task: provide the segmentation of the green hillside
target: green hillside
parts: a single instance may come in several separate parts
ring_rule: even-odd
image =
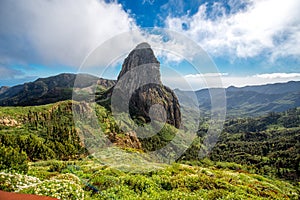
[[[205,134],[207,121],[203,120],[198,132],[199,136],[178,162],[172,165],[162,164],[153,161],[146,152],[161,148],[173,139],[176,132],[174,127],[166,126],[155,136],[149,139],[135,138],[121,131],[111,115],[105,108],[95,104],[94,107],[101,130],[113,144],[103,152],[94,153],[89,151],[80,139],[81,131],[76,128],[73,120],[72,109],[88,109],[83,103],[66,101],[40,106],[18,107],[0,107],[0,168],[1,190],[41,194],[51,196],[60,195],[66,199],[82,199],[83,194],[86,199],[299,199],[299,123],[300,109],[294,109],[281,113],[272,113],[265,116],[254,118],[235,118],[227,120],[220,140],[207,158],[199,160],[198,151]],[[97,135],[91,121],[91,126],[85,126],[84,130],[93,136]]]
[[[284,179],[291,180],[296,182],[300,180],[300,109],[295,108],[281,113],[270,113],[261,117],[251,118],[233,118],[226,120],[223,131],[217,143],[209,154],[209,158],[215,161],[221,161],[234,162],[246,165],[250,171],[270,176],[275,176]],[[206,133],[208,125],[205,121],[200,127],[198,133],[200,137],[198,138],[181,159],[184,160],[198,160],[198,152],[201,146],[201,138]]]
[[[300,106],[300,81],[290,81],[292,82],[271,84],[255,86],[248,86],[239,88],[235,87],[229,87],[225,89],[226,95],[226,101],[227,117],[240,117],[259,116],[264,115],[270,112],[282,112],[292,108]],[[176,95],[180,98],[180,104],[187,107],[193,107],[199,105],[202,114],[210,115],[211,105],[211,99],[210,92],[215,91],[216,93],[219,89],[215,88],[210,90],[204,89],[196,91],[182,91],[178,89],[175,90]],[[197,99],[193,98],[196,94]]]

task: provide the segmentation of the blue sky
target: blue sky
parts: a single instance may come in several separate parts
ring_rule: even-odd
[[[34,80],[38,77],[45,77],[65,72],[78,73],[78,67],[90,52],[104,42],[119,34],[133,30],[141,30],[145,27],[156,27],[169,29],[177,32],[196,42],[211,58],[216,65],[225,87],[231,85],[240,86],[300,80],[300,4],[299,0],[221,0],[217,1],[195,0],[188,1],[178,0],[121,0],[117,1],[85,0],[74,1],[70,0],[59,1],[35,0],[20,1],[14,0],[1,0],[0,5],[0,86],[7,85],[11,86]],[[202,74],[202,78],[184,62],[165,57],[157,53],[162,64],[168,63],[192,84],[193,89],[204,87],[203,79],[206,75]],[[109,78],[116,78],[122,58],[116,66],[108,70],[104,77]],[[172,78],[163,73],[168,83],[174,87],[181,87],[180,83],[176,84],[172,83]],[[95,73],[95,71],[85,70],[89,73]],[[116,48],[122,48],[123,43]],[[206,76],[211,78],[211,73]]]

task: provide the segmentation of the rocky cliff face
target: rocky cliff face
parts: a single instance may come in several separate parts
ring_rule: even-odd
[[[1,94],[7,91],[9,88],[8,86],[3,86],[1,87],[0,88],[0,94]]]
[[[124,61],[121,71],[118,76],[118,81],[119,81],[121,77],[134,68],[146,65],[150,65],[147,67],[153,67],[153,69],[151,72],[151,79],[159,80],[160,82],[160,77],[159,68],[160,64],[154,55],[153,51],[148,43],[142,43],[138,45],[137,45],[135,49],[131,51],[127,58]],[[145,78],[147,77],[143,77],[141,78]]]
[[[14,119],[7,117],[1,117],[0,120],[0,125],[5,126],[12,127],[21,125],[21,123],[20,123]]]
[[[160,68],[160,64],[156,58],[149,44],[145,43],[141,43],[133,50],[130,53],[123,63],[121,71],[118,77],[117,84],[105,93],[98,99],[100,104],[107,106],[110,99],[113,94],[115,99],[117,99],[117,105],[121,105],[124,104],[124,110],[122,107],[124,113],[129,105],[129,111],[131,118],[140,120],[143,122],[147,123],[151,122],[151,118],[155,120],[165,122],[179,128],[181,123],[181,119],[180,106],[177,98],[174,92],[169,88],[163,85],[161,81]]]
[[[134,131],[130,131],[130,132],[123,133],[125,134],[121,136],[113,132],[109,133],[108,138],[112,143],[118,146],[123,148],[127,148],[142,149],[142,145],[139,140],[135,132]]]

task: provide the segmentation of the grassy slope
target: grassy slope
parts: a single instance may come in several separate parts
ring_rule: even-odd
[[[65,162],[61,173],[72,173],[77,175],[86,186],[84,187],[85,193],[85,199],[298,199],[299,188],[283,181],[267,178],[256,174],[252,174],[242,171],[231,170],[223,168],[192,166],[180,164],[164,165],[152,163],[153,169],[161,169],[148,172],[140,173],[125,172],[108,166],[102,165],[96,160],[86,159],[86,160],[71,162]],[[49,172],[53,161],[43,161],[39,162],[31,163],[29,174],[38,177],[43,180],[59,174],[59,172]]]

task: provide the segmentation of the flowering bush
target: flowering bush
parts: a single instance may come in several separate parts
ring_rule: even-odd
[[[66,174],[60,174],[54,177],[52,177],[52,181],[53,179],[58,180],[65,180],[73,182],[79,185],[81,185],[81,181],[78,177],[73,174],[68,173]]]
[[[47,180],[35,186],[31,186],[21,191],[23,193],[41,195],[48,196],[60,199],[81,200],[85,199],[84,198],[84,192],[81,187],[81,186],[77,184],[72,181],[66,180],[59,180],[54,179],[50,180]]]
[[[0,190],[17,192],[31,194],[41,195],[48,196],[60,199],[80,200],[84,200],[84,192],[81,187],[79,178],[72,174],[61,174],[49,180],[42,181],[35,177],[19,174],[15,173],[15,174],[0,172]]]
[[[15,173],[14,174],[10,173],[0,172],[0,188],[1,190],[10,191],[16,191],[16,192],[23,189],[24,188],[28,187],[30,185],[35,185],[42,182],[37,178],[31,176],[23,175]]]

